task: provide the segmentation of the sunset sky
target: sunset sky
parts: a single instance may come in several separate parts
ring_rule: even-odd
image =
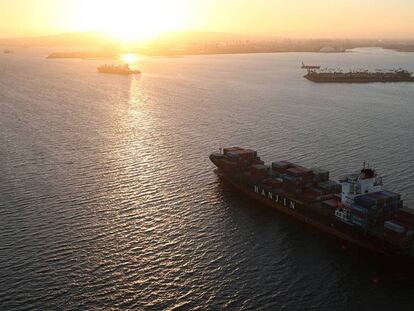
[[[282,36],[289,37],[319,37],[414,38],[414,24],[412,20],[414,13],[414,0],[349,0],[343,1],[321,0],[202,0],[37,0],[0,0],[0,37],[44,35],[77,31],[101,31],[118,38],[127,40],[147,39],[161,33],[178,30],[232,32],[241,34]]]

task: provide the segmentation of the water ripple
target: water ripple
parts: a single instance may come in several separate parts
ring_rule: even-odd
[[[407,84],[343,85],[315,85],[302,78],[298,65],[303,59],[310,63],[349,64],[351,55],[285,54],[189,57],[176,59],[145,59],[142,63],[143,77],[139,79],[98,75],[95,69],[97,62],[46,62],[40,50],[33,55],[16,53],[11,59],[0,55],[0,158],[0,309],[10,310],[35,309],[160,310],[191,310],[218,309],[243,310],[269,309],[286,310],[331,310],[403,308],[413,303],[413,287],[399,281],[405,270],[378,264],[376,258],[360,256],[357,250],[342,250],[338,244],[235,193],[220,181],[208,159],[209,152],[225,145],[241,145],[257,149],[265,160],[287,159],[311,166],[326,167],[334,177],[356,169],[365,160],[372,162],[384,176],[388,189],[402,192],[406,205],[414,205],[413,132],[413,87]],[[363,53],[352,55],[352,61],[367,66],[396,65],[414,70],[412,56],[402,53],[398,56],[370,55],[369,59]],[[383,280],[373,288],[372,280],[374,276]]]

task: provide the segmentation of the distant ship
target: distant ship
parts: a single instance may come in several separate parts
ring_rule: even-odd
[[[375,170],[365,165],[358,173],[346,175],[337,182],[330,179],[328,171],[319,168],[309,169],[287,161],[280,161],[274,162],[270,165],[265,165],[258,155],[256,151],[237,147],[223,148],[218,152],[210,154],[210,159],[218,169],[219,176],[231,186],[256,202],[269,207],[336,238],[375,252],[392,256],[414,258],[414,210],[404,206],[400,194],[385,190],[382,186],[382,179]]]
[[[13,54],[14,52],[12,50],[6,49],[4,50],[4,54]]]
[[[302,61],[302,65],[301,68],[304,69],[320,69],[320,66],[314,65],[305,65]]]
[[[366,70],[360,71],[351,71],[347,72],[327,70],[319,70],[307,68],[308,72],[304,77],[309,80],[313,82],[322,83],[360,83],[383,82],[414,82],[414,77],[411,72],[402,69],[394,70],[382,71],[384,70],[370,71]]]
[[[117,65],[119,66],[111,65],[103,65],[97,68],[99,73],[111,74],[128,75],[137,74],[141,74],[141,71],[137,70],[130,69],[130,67],[126,64],[124,65]]]

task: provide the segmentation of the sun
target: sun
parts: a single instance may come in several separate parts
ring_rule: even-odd
[[[125,63],[129,65],[133,65],[137,63],[139,59],[139,58],[136,54],[130,53],[126,53],[128,54],[124,54],[120,55],[120,59]]]
[[[187,18],[185,0],[178,0],[174,1],[168,0],[83,0],[74,0],[77,1],[75,16],[77,16],[76,21],[78,27],[90,30],[97,30],[105,33],[114,38],[124,41],[134,41],[145,40],[164,32],[176,31],[185,27]]]

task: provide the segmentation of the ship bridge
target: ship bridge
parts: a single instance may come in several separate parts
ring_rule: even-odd
[[[366,194],[371,193],[378,192],[382,190],[382,179],[377,175],[375,170],[371,168],[366,168],[364,163],[364,167],[359,174],[351,174],[340,180],[340,184],[342,185],[341,201],[344,206],[350,207],[354,202],[355,197]]]

